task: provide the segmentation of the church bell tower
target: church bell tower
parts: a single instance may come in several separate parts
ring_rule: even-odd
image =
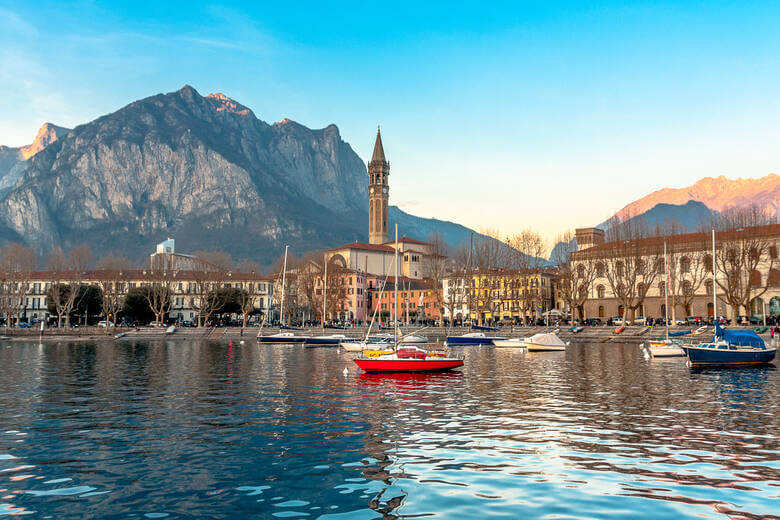
[[[388,179],[390,166],[385,158],[380,131],[378,128],[372,159],[368,164],[369,184],[369,244],[382,244],[388,241],[388,206],[389,192]]]

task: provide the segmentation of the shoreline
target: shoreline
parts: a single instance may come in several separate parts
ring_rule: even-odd
[[[9,342],[36,341],[40,343],[61,342],[111,342],[133,340],[167,340],[176,341],[193,340],[226,341],[241,340],[253,343],[258,334],[267,335],[278,333],[279,329],[251,327],[243,330],[239,327],[229,327],[212,329],[198,328],[179,328],[172,334],[166,334],[165,328],[145,327],[133,329],[114,329],[108,334],[104,328],[91,327],[64,331],[48,328],[41,337],[39,331],[29,329],[15,330],[10,329],[0,332],[0,339]],[[563,340],[575,343],[644,343],[648,338],[659,337],[665,334],[665,327],[628,326],[621,334],[613,334],[614,327],[598,326],[585,328],[582,332],[576,333],[569,332],[567,327],[560,327],[558,334]],[[443,343],[448,335],[459,335],[471,332],[467,327],[461,327],[449,329],[438,327],[401,327],[401,333],[405,335],[414,333],[428,338],[429,343]],[[324,329],[312,327],[294,331],[297,335],[314,336],[336,334],[343,334],[352,340],[364,337],[366,328],[361,327],[346,329]],[[487,332],[487,336],[512,337],[527,337],[540,332],[555,330],[555,327],[532,326],[515,326],[502,328],[495,332]],[[688,335],[681,338],[696,338],[703,341],[712,334],[711,328],[699,335]],[[766,341],[771,340],[768,331],[760,336]],[[671,330],[690,330],[683,327],[677,327]],[[757,327],[741,327],[739,329],[746,330]],[[122,337],[116,339],[115,334],[122,333]]]

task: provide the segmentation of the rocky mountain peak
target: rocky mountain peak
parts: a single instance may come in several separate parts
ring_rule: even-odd
[[[253,115],[251,110],[232,99],[221,93],[218,92],[209,94],[205,97],[215,106],[217,112],[221,112],[223,111],[243,115]]]
[[[22,156],[25,160],[28,159],[40,151],[53,142],[61,138],[72,130],[46,122],[40,128],[34,140],[30,145],[22,147],[20,149]]]

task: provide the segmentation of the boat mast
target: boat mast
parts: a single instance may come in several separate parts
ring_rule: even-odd
[[[280,319],[280,323],[283,327],[284,323],[284,312],[285,294],[286,270],[287,264],[288,250],[289,246],[285,245],[285,252],[283,268],[282,281],[282,294],[281,298]]]
[[[398,284],[399,280],[398,257],[398,225],[396,221],[395,226],[395,251],[394,255],[395,271],[395,282],[394,287],[395,295],[394,293],[395,303],[395,312],[394,341],[395,347],[397,350],[398,340]]]
[[[712,262],[713,284],[713,316],[714,324],[718,323],[717,312],[717,296],[716,273],[716,259],[715,236],[715,231],[713,228],[712,233]]]
[[[325,327],[326,305],[327,293],[327,269],[328,265],[327,261],[324,256],[324,261],[325,265],[324,270],[323,295],[323,307],[321,323],[323,331]]]
[[[669,277],[669,266],[667,256],[667,245],[665,240],[664,242],[664,259],[666,279],[665,282],[665,314],[666,336],[666,340],[669,341],[668,305]]]

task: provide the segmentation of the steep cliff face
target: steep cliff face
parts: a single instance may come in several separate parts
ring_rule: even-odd
[[[12,190],[6,192],[0,204],[0,224],[43,251],[57,244],[67,246],[84,242],[96,248],[118,250],[139,259],[159,240],[173,234],[191,249],[224,248],[238,258],[250,257],[267,261],[276,256],[283,241],[303,250],[361,238],[365,231],[366,172],[362,161],[342,139],[334,125],[315,131],[288,120],[271,125],[257,119],[249,109],[219,93],[203,97],[188,85],[177,92],[146,98],[75,129],[36,152],[27,162]]]
[[[719,212],[732,206],[743,207],[756,204],[766,208],[772,214],[780,217],[780,176],[773,173],[758,179],[738,179],[734,180],[721,176],[716,178],[706,177],[687,187],[678,189],[665,188],[652,193],[626,206],[618,214],[622,216],[634,216],[639,215],[662,203],[667,204],[682,205],[691,200],[701,202],[709,208]]]

